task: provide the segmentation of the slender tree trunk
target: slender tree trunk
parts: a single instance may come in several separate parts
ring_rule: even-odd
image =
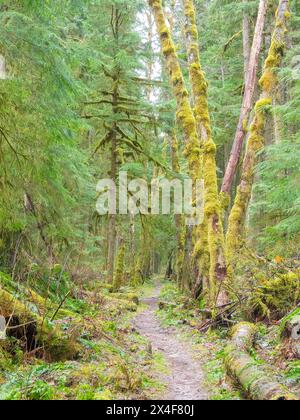
[[[243,25],[243,45],[244,65],[244,79],[245,83],[246,83],[248,75],[249,64],[250,60],[251,49],[250,44],[250,34],[251,32],[250,27],[250,23],[249,14],[245,11],[244,10]],[[248,1],[249,0],[243,0],[243,4],[247,5]]]
[[[115,214],[110,214],[108,224],[108,255],[107,266],[108,282],[112,284],[114,272],[115,258],[116,249],[117,227],[117,218]],[[114,122],[111,131],[111,163],[110,176],[116,185],[117,177],[117,124]],[[118,101],[118,75],[117,73],[113,80],[114,84],[112,102],[113,100],[113,113],[116,114],[118,113],[117,107]]]
[[[5,58],[1,53],[0,55],[0,80],[4,80],[7,78],[6,67],[6,63]]]
[[[259,56],[261,49],[265,19],[268,1],[266,0],[260,0],[259,8],[256,26],[251,53],[247,71],[245,88],[243,102],[240,116],[235,137],[233,144],[231,153],[223,181],[223,184],[221,190],[227,199],[223,203],[229,202],[228,198],[231,192],[233,181],[241,155],[244,139],[246,135],[248,127],[250,113],[256,84]],[[244,46],[244,56],[248,56],[247,46]],[[249,38],[247,34],[244,38],[245,38]],[[248,27],[245,31],[249,31]],[[245,57],[245,64],[247,60]],[[244,39],[244,43],[246,43],[245,39]]]
[[[276,71],[281,65],[284,53],[287,28],[287,22],[289,15],[288,7],[289,5],[289,0],[281,0],[276,15],[276,26],[272,36],[272,40],[267,59],[265,60],[264,72],[260,81],[260,85],[262,89],[262,96],[256,104],[254,119],[251,125],[249,139],[243,165],[242,172],[241,182],[238,189],[234,204],[229,217],[229,224],[226,241],[228,262],[232,271],[233,262],[237,252],[241,245],[244,228],[244,224],[252,192],[255,167],[257,162],[257,153],[264,148],[265,130],[267,119],[267,108],[272,105],[272,101],[274,93],[278,85],[278,80]]]
[[[123,239],[121,239],[117,257],[116,262],[116,268],[114,273],[113,282],[113,288],[114,292],[115,292],[119,291],[120,287],[121,287],[124,280],[123,278],[124,274],[125,256],[125,250],[126,252],[125,244]]]
[[[212,138],[212,134],[208,103],[208,84],[201,66],[200,59],[198,34],[195,9],[193,0],[183,0],[186,23],[186,32],[190,78],[195,106],[195,111],[198,136],[201,140],[199,144],[204,151],[203,164],[203,169],[205,188],[205,222],[207,223],[208,247],[210,257],[209,272],[209,279],[211,295],[211,306],[220,305],[227,303],[227,296],[225,291],[224,284],[227,274],[225,255],[225,245],[221,214],[221,208],[218,191],[216,156],[216,146]],[[205,228],[202,233],[206,234]]]
[[[35,206],[34,202],[32,198],[28,192],[25,192],[24,199],[24,206],[27,211],[28,211],[35,217],[37,225],[38,230],[41,238],[45,245],[48,256],[52,264],[56,259],[55,254],[52,247],[51,243],[48,239],[46,233],[45,233],[43,224],[40,220],[40,218]]]
[[[182,287],[182,281],[181,276],[182,268],[184,260],[185,242],[186,238],[185,237],[185,220],[184,215],[177,214],[179,215],[175,215],[175,222],[177,235],[176,242],[177,240],[176,259],[176,270],[177,282],[180,287]],[[178,152],[178,143],[175,128],[171,137],[170,135],[170,145],[171,151],[172,169],[174,173],[180,174],[180,166]]]
[[[200,179],[201,169],[201,164],[199,143],[197,134],[195,118],[190,104],[188,91],[184,80],[180,64],[172,38],[172,37],[168,28],[166,18],[164,14],[161,0],[149,0],[149,4],[153,11],[160,40],[163,54],[166,60],[166,64],[170,77],[173,90],[177,104],[177,118],[181,125],[184,133],[186,145],[185,150],[185,155],[188,161],[190,175],[194,181]]]
[[[195,187],[196,182],[200,180],[202,171],[202,164],[201,153],[197,130],[196,120],[190,103],[188,90],[185,83],[180,64],[170,31],[167,25],[167,20],[164,14],[161,0],[149,0],[149,4],[153,11],[160,40],[162,51],[166,61],[166,67],[169,73],[174,96],[176,97],[177,109],[176,117],[183,130],[185,141],[185,149],[184,154],[188,163],[189,173]],[[190,270],[189,272],[191,254],[190,249],[192,246],[191,228],[187,229],[184,260],[181,274],[183,283],[190,283]]]

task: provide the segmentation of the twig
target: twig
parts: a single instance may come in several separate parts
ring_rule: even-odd
[[[71,291],[68,291],[68,292],[63,299],[59,305],[57,309],[52,317],[50,321],[52,321],[50,322],[54,321],[55,318],[61,308],[65,302],[68,296],[70,295]]]

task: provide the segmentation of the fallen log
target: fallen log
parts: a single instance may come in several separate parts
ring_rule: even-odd
[[[298,308],[291,313],[282,321],[281,328],[282,333],[281,335],[284,342],[284,346],[286,350],[286,354],[289,359],[300,359],[300,308]]]
[[[46,356],[52,360],[68,360],[76,357],[79,351],[79,347],[76,340],[76,334],[74,330],[69,333],[61,330],[58,326],[30,310],[30,305],[27,306],[12,294],[0,288],[0,315],[6,319],[7,325],[7,335],[12,336],[20,340],[24,339],[26,346],[25,351],[31,351],[38,347],[43,347]]]
[[[250,356],[249,351],[251,350],[257,331],[256,325],[249,323],[240,323],[233,328],[232,333],[232,339],[231,343],[226,350],[225,363],[228,374],[233,378],[239,382],[245,392],[252,400],[298,400],[299,398],[288,390],[288,388],[279,383],[277,379],[263,367],[260,365]]]

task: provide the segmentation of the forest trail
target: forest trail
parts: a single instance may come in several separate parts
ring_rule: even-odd
[[[134,324],[140,334],[146,337],[150,342],[153,349],[162,353],[167,362],[170,373],[163,376],[163,380],[167,387],[166,393],[159,399],[176,400],[208,400],[208,394],[204,385],[204,375],[200,363],[195,360],[193,354],[186,344],[180,341],[172,329],[162,327],[155,313],[158,307],[158,299],[160,292],[160,285],[158,284],[154,290],[153,296],[144,299],[142,302],[147,305],[147,309],[143,312],[139,314],[135,320]]]

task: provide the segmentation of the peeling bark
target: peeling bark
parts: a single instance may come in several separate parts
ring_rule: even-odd
[[[289,17],[289,13],[288,8],[289,4],[289,0],[281,0],[276,15],[276,26],[273,34],[268,56],[265,62],[264,71],[260,83],[262,94],[255,106],[255,112],[253,121],[251,125],[249,139],[243,164],[241,180],[237,193],[234,204],[229,217],[229,223],[226,241],[227,253],[227,259],[231,272],[234,259],[238,250],[241,246],[244,229],[244,224],[252,193],[255,167],[257,163],[257,153],[263,149],[265,142],[265,132],[268,108],[272,105],[273,101],[274,92],[278,85],[278,80],[276,71],[280,66],[284,56],[287,27],[287,21]]]
[[[261,0],[260,2],[256,26],[251,53],[249,61],[245,58],[245,60],[248,64],[245,79],[245,87],[242,108],[230,157],[226,170],[221,190],[222,193],[229,196],[231,191],[234,178],[242,150],[244,140],[247,133],[249,119],[253,98],[256,83],[259,55],[261,50],[265,20],[268,2],[267,0]],[[247,48],[245,45],[244,50],[245,55],[248,55]],[[226,200],[228,204],[230,200]]]

